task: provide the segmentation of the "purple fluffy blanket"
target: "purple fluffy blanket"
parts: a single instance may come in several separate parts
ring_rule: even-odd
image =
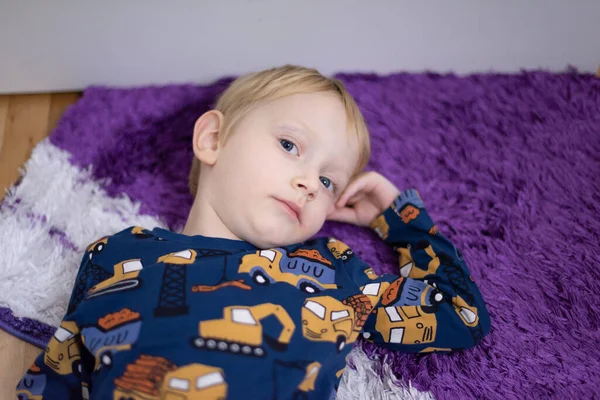
[[[439,229],[461,249],[491,313],[492,331],[477,348],[448,355],[418,355],[396,354],[363,342],[363,351],[378,363],[389,365],[401,383],[408,384],[439,399],[592,398],[600,389],[599,313],[600,271],[600,79],[573,71],[557,74],[536,71],[510,75],[486,74],[463,77],[436,74],[338,75],[360,105],[372,134],[372,157],[368,168],[380,171],[401,188],[417,187]],[[100,216],[110,212],[120,224],[150,225],[153,217],[174,231],[182,227],[192,201],[186,182],[192,158],[191,139],[194,120],[211,106],[229,81],[225,79],[208,86],[180,85],[128,89],[92,87],[69,109],[45,145],[59,149],[72,168],[87,172],[86,179],[74,178],[73,185],[35,195],[27,194],[53,180],[33,177],[35,165],[29,165],[21,181],[0,207],[2,230],[9,232],[27,219],[37,230],[46,223],[49,238],[66,252],[71,251],[69,282],[60,291],[68,294],[85,242],[79,233],[100,220]],[[36,314],[35,304],[19,308],[23,297],[16,293],[0,295],[0,327],[41,347],[49,338],[56,322],[49,306]],[[378,272],[395,272],[396,264],[391,251],[366,229],[328,222],[321,233],[342,238]],[[109,198],[132,201],[137,207],[103,206],[90,213],[96,202],[77,211],[87,179],[94,182]],[[40,163],[40,170],[50,171],[53,156]],[[26,197],[44,196],[51,209]],[[11,265],[0,266],[3,279],[11,275]],[[5,237],[2,251],[7,251],[10,235]],[[28,217],[13,224],[20,212]],[[16,288],[31,283],[12,281]],[[35,266],[40,272],[49,267],[45,264]],[[59,196],[75,193],[70,201]]]

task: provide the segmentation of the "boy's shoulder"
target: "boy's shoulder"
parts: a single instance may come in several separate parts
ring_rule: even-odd
[[[114,241],[132,239],[142,239],[153,238],[157,236],[152,233],[152,231],[140,226],[133,225],[114,233],[95,237],[88,247],[103,242]]]
[[[112,234],[104,235],[96,238],[86,246],[85,251],[87,253],[96,255],[102,252],[106,253],[106,250],[125,249],[135,250],[140,248],[135,244],[146,244],[151,241],[154,242],[160,242],[165,240],[152,231],[143,227],[134,225]]]

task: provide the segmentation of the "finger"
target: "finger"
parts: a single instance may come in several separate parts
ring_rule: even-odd
[[[355,224],[357,223],[357,219],[356,212],[351,208],[345,207],[343,208],[337,208],[329,215],[327,219],[335,221],[348,223]]]
[[[355,195],[348,199],[345,205],[346,206],[351,206],[358,202],[360,200],[365,197],[365,192],[363,191],[359,191],[359,192],[355,194]]]
[[[348,199],[371,186],[372,183],[369,174],[363,174],[350,183],[344,192],[340,197],[337,203],[338,206],[342,207],[346,205],[348,201]]]
[[[361,176],[360,176],[354,180],[348,184],[348,185],[340,197],[337,202],[337,206],[339,207],[343,207],[347,202],[349,198],[355,195],[361,184]]]

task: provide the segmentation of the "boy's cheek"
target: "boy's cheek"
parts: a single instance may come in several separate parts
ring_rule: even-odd
[[[335,203],[332,203],[329,207],[327,211],[326,217],[328,217],[334,212],[336,207],[335,208]]]

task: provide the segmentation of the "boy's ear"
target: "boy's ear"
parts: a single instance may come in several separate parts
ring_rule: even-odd
[[[195,123],[193,139],[193,150],[196,158],[198,158],[203,164],[214,165],[216,162],[219,149],[219,134],[223,124],[223,114],[217,110],[212,110],[203,114]]]

